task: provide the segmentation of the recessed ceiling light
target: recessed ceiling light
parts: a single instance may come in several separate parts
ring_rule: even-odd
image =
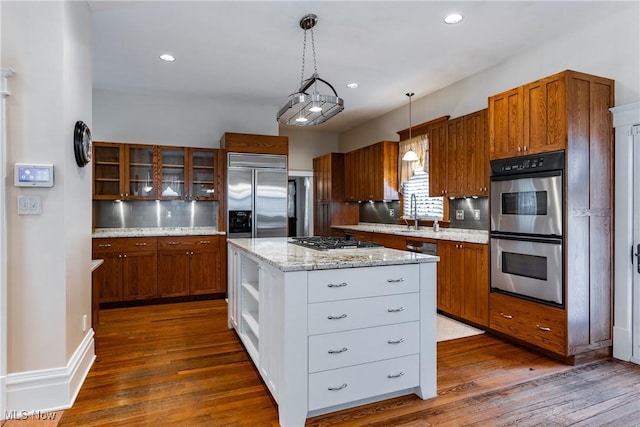
[[[167,62],[171,62],[175,61],[175,57],[169,54],[163,54],[159,56],[160,59]]]
[[[354,89],[358,87],[358,83],[354,82],[352,82],[345,85],[349,88]]]
[[[457,13],[453,13],[448,15],[444,18],[444,22],[448,24],[456,24],[462,21],[463,18],[462,15],[461,15]]]

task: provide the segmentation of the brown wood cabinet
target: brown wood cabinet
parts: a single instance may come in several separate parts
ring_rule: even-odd
[[[158,237],[158,297],[168,297],[225,292],[226,288],[222,282],[221,269],[221,254],[224,250],[221,236],[178,236],[174,237]]]
[[[288,155],[288,137],[282,136],[278,136],[251,134],[225,132],[220,140],[220,148],[230,152],[244,153],[271,154]]]
[[[145,299],[226,292],[226,242],[224,236],[211,235],[201,236],[148,237],[140,238],[129,237],[111,238],[93,238],[92,258],[97,259],[104,259],[104,264],[94,272],[99,303],[130,301]]]
[[[498,101],[505,94],[490,98],[491,158],[509,157],[515,154],[550,151],[565,149],[564,198],[564,309],[493,293],[490,299],[490,327],[535,346],[551,351],[569,362],[591,351],[609,352],[612,344],[613,232],[613,130],[610,109],[614,104],[614,84],[612,80],[573,71],[566,71],[520,87],[518,92],[523,100],[523,118],[520,124],[524,134],[520,151],[513,145],[508,149],[502,122],[508,120],[507,112]],[[516,316],[524,322],[541,326],[536,332],[519,332],[523,326],[514,320]],[[514,319],[507,319],[500,313],[506,313]]]
[[[341,153],[329,153],[313,159],[314,187],[314,235],[327,236],[331,235],[331,225],[342,225],[357,224],[359,217],[359,209],[357,204],[344,202],[344,180],[345,170],[344,159],[345,155]]]
[[[96,259],[104,259],[104,263],[96,272],[95,277],[98,282],[97,288],[99,302],[110,302],[135,300],[153,298],[157,296],[157,254],[156,237],[151,238],[102,238],[93,240],[92,257]]]
[[[569,128],[585,117],[568,115],[571,110],[576,111],[576,107],[582,102],[583,96],[589,96],[582,85],[574,83],[578,81],[597,83],[598,77],[572,71],[565,71],[489,97],[489,123],[490,155],[491,159],[505,158],[521,155],[555,151],[565,149],[569,138]]]
[[[488,110],[484,109],[464,116],[435,124],[429,127],[429,192],[432,197],[441,197],[483,196],[488,194],[488,175],[489,167],[488,163],[487,128],[486,123]]]
[[[440,261],[437,268],[438,276],[437,305],[438,309],[447,314],[484,326],[488,326],[489,306],[489,298],[488,245],[452,241],[438,240],[438,254]]]
[[[377,201],[388,200],[398,200],[398,143],[391,141],[384,141],[349,152],[345,157],[345,168],[346,172],[344,187],[346,191],[345,199],[349,201],[356,201],[373,200]]]
[[[218,149],[208,149],[101,142],[95,142],[93,146],[93,200],[217,200],[222,186],[222,160]]]

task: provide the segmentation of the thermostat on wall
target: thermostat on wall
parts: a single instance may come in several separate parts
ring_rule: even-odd
[[[14,185],[20,187],[53,187],[53,164],[30,164],[14,163]]]

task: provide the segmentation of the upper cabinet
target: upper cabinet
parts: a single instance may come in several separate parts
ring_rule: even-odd
[[[345,154],[345,200],[353,201],[373,200],[377,201],[388,200],[398,200],[398,143],[391,141],[383,141]]]
[[[208,149],[98,142],[93,143],[93,199],[98,200],[218,200],[218,190],[221,186],[221,171],[219,149]]]
[[[225,132],[220,140],[220,148],[224,149],[228,152],[247,153],[265,154],[284,155],[288,155],[288,137],[284,136],[277,136],[253,134],[249,134]]]
[[[450,197],[483,196],[488,194],[488,180],[487,113],[485,109],[461,117],[434,124],[428,128],[429,144],[429,192],[431,197]]]
[[[568,117],[568,111],[580,102],[581,96],[578,91],[579,86],[569,84],[574,78],[590,80],[593,76],[571,71],[565,71],[493,96],[489,98],[489,122],[490,158],[494,159],[562,150],[567,148],[569,120],[580,120],[580,117]]]

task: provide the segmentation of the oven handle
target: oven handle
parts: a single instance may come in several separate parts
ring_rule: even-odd
[[[530,234],[510,234],[495,232],[490,232],[490,238],[493,239],[511,240],[518,241],[526,241],[539,243],[558,244],[562,244],[563,238],[559,236],[542,236]]]
[[[495,173],[490,177],[490,181],[495,181],[514,180],[530,178],[543,178],[559,176],[563,176],[563,170],[553,170],[549,171],[541,171],[520,173],[520,172]]]

